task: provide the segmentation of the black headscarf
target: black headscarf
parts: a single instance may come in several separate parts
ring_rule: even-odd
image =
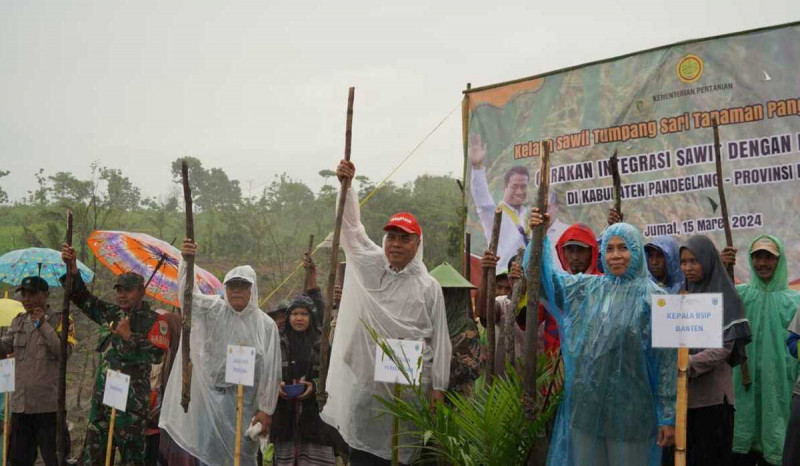
[[[691,293],[721,293],[723,297],[723,342],[734,342],[734,347],[728,363],[733,367],[747,360],[745,346],[751,339],[751,330],[746,315],[744,306],[732,280],[725,269],[718,251],[712,241],[704,235],[696,235],[689,238],[681,250],[687,249],[695,255],[702,268],[703,277],[699,282],[693,283],[687,282],[687,290]]]
[[[314,364],[314,345],[318,339],[318,332],[314,316],[314,302],[306,295],[302,294],[293,298],[286,311],[286,323],[284,328],[284,332],[289,344],[289,375],[292,380],[299,379],[304,376],[308,377]],[[298,332],[293,329],[290,323],[290,318],[292,311],[297,308],[304,308],[308,310],[309,316],[309,325],[304,332]]]

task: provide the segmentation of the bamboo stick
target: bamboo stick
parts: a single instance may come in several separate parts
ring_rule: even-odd
[[[105,462],[105,466],[110,466],[112,462],[113,448],[113,436],[115,425],[116,412],[116,408],[111,408],[109,429],[108,433],[106,453]]]
[[[531,252],[526,270],[527,284],[526,328],[524,344],[524,352],[525,370],[523,374],[523,383],[525,391],[527,413],[530,417],[535,415],[536,403],[536,379],[538,359],[537,349],[538,341],[538,308],[540,289],[540,274],[543,245],[548,225],[545,222],[531,230]],[[549,173],[549,166],[550,148],[548,143],[542,141],[543,153],[540,163],[541,182],[539,188],[537,201],[540,213],[543,215],[547,212],[550,180]]]
[[[351,181],[348,177],[342,180],[338,201],[335,226],[332,241],[331,263],[327,286],[325,308],[323,316],[323,325],[320,349],[320,368],[319,389],[317,395],[318,406],[322,410],[327,400],[326,384],[329,365],[329,345],[332,314],[332,307],[336,277],[340,239],[344,208]],[[345,139],[344,160],[349,161],[351,152],[354,95],[355,87],[349,87]]]
[[[182,335],[181,339],[182,357],[182,389],[181,402],[184,412],[188,412],[189,404],[191,400],[191,389],[192,367],[190,347],[193,291],[194,285],[194,255],[184,258],[186,273],[182,312]],[[188,165],[184,159],[181,163],[181,171],[185,205],[186,237],[194,243],[194,231],[191,188],[189,184]]]
[[[618,214],[622,217],[621,204],[622,191],[621,184],[621,180],[619,170],[619,166],[617,153],[616,149],[610,160],[610,167],[612,176],[614,191],[615,202],[614,207]]]
[[[68,343],[70,327],[70,304],[73,275],[68,270],[65,276],[64,293],[62,304],[60,347],[59,376],[58,383],[58,402],[56,439],[57,447],[57,461],[60,466],[65,466],[69,449],[69,445],[67,445],[65,433],[66,419],[66,382],[68,351]],[[67,222],[66,239],[65,241],[68,246],[72,246],[73,238],[73,213],[68,209],[66,221]]]
[[[484,278],[483,283],[484,288],[485,304],[487,341],[489,356],[486,367],[487,381],[491,381],[491,379],[495,374],[496,334],[495,296],[496,294],[496,267],[483,267]],[[496,208],[494,213],[493,226],[490,238],[489,251],[492,255],[496,254],[499,233],[502,221],[502,209]]]
[[[505,354],[505,363],[514,367],[516,362],[516,358],[513,331],[516,320],[516,310],[522,297],[526,291],[526,282],[523,276],[513,284],[510,307],[505,312],[503,326],[503,334]],[[516,254],[515,263],[521,265],[524,254],[524,248],[520,248]],[[509,268],[509,278],[511,271]]]
[[[688,348],[678,348],[678,370],[677,391],[676,414],[675,449],[675,466],[686,466],[686,449],[687,427],[688,397],[688,375],[689,353]]]
[[[310,284],[311,280],[311,269],[307,268],[305,271],[304,283],[303,292],[307,291],[311,288]],[[306,251],[306,255],[310,258],[313,252],[314,244],[314,235],[309,235],[309,242],[308,247]]]
[[[399,418],[394,415],[393,420],[392,447],[392,466],[399,466]],[[400,384],[396,383],[394,389],[394,395],[396,399],[399,399],[401,394],[401,388]]]
[[[731,230],[730,220],[724,188],[724,181],[722,167],[721,146],[720,141],[718,124],[716,118],[712,117],[711,121],[712,123],[717,181],[718,193],[720,202],[720,206],[726,241],[726,246],[733,247],[732,228]],[[746,390],[749,390],[752,383],[750,375],[748,363],[746,359],[741,365],[742,382]],[[726,269],[732,281],[735,283],[734,272],[734,264],[727,264]]]
[[[237,413],[236,428],[235,443],[234,466],[240,466],[241,462],[241,440],[242,442],[241,433],[242,428],[243,406],[243,393],[244,386],[240,383],[237,387]]]
[[[7,466],[8,448],[10,433],[10,392],[6,392],[5,395],[4,418],[3,425],[4,423],[3,440],[3,466]]]

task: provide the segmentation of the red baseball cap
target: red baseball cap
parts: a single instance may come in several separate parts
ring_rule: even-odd
[[[407,212],[400,212],[393,215],[388,221],[384,227],[384,231],[387,231],[392,228],[398,228],[408,233],[420,236],[422,235],[422,231],[418,222],[414,216]]]

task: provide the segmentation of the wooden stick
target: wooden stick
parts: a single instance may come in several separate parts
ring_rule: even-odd
[[[304,292],[308,291],[311,287],[310,285],[311,279],[311,269],[306,269],[305,272],[303,291]],[[309,242],[308,247],[306,251],[307,256],[310,258],[313,251],[314,243],[314,235],[309,235]]]
[[[528,416],[535,416],[536,398],[536,379],[538,359],[537,349],[538,341],[538,309],[540,290],[540,274],[544,239],[548,228],[545,222],[531,230],[531,252],[526,271],[527,283],[526,329],[524,344],[524,352],[525,370],[523,374],[523,384],[525,392]],[[549,165],[550,149],[549,144],[543,141],[543,153],[540,163],[541,182],[539,188],[537,201],[540,213],[543,215],[547,212],[550,180],[549,173]]]
[[[181,402],[184,412],[188,412],[188,408],[191,400],[191,389],[192,367],[190,347],[193,291],[194,285],[194,255],[184,258],[186,273],[182,312],[182,334],[181,338],[182,356],[182,383]],[[188,165],[184,159],[181,163],[181,173],[185,204],[186,237],[194,243],[194,232],[191,188],[189,184]]]
[[[483,271],[485,279],[483,279],[485,302],[487,341],[489,356],[486,367],[487,381],[491,381],[491,377],[495,375],[496,333],[495,305],[496,285],[496,267],[484,267]],[[489,250],[493,255],[496,254],[497,246],[502,219],[502,209],[496,208],[494,213],[493,226],[490,238]]]
[[[621,204],[622,191],[621,184],[621,180],[619,170],[619,166],[618,161],[617,152],[616,149],[611,158],[609,163],[611,171],[614,189],[615,204],[614,207],[618,214],[622,217]]]
[[[234,466],[240,466],[241,462],[241,442],[242,440],[241,435],[243,411],[243,392],[244,386],[240,384],[237,387],[237,415],[236,428],[235,443]]]
[[[338,200],[336,218],[332,241],[331,264],[326,292],[327,292],[323,317],[323,325],[320,349],[320,368],[319,389],[317,395],[319,409],[323,408],[327,400],[326,383],[329,365],[328,361],[330,332],[332,316],[331,307],[334,297],[334,289],[336,281],[336,276],[341,229],[343,220],[344,207],[347,196],[347,192],[350,187],[351,180],[347,178],[342,181]],[[349,87],[345,139],[344,160],[349,161],[351,152],[352,128],[354,97],[354,87]]]
[[[725,194],[722,167],[721,146],[720,141],[718,124],[716,118],[712,117],[711,121],[712,125],[714,141],[714,149],[719,200],[724,229],[726,240],[726,246],[733,247],[732,229],[731,229],[729,213]],[[746,390],[749,390],[752,383],[750,375],[748,363],[746,359],[741,365],[742,382]],[[727,264],[726,269],[732,281],[735,283],[734,274],[734,264]]]
[[[464,241],[464,252],[462,272],[463,276],[469,281],[471,280],[471,233],[467,232],[466,231]],[[474,308],[472,299],[470,299],[468,303],[468,315],[471,321],[475,320]]]
[[[392,447],[392,466],[399,466],[399,418],[394,415],[393,420]],[[401,394],[401,385],[396,383],[394,389],[394,395],[396,399],[399,399]]]
[[[343,288],[343,284],[346,271],[346,262],[340,262],[338,265],[336,280],[336,285]],[[340,303],[339,301],[335,301],[334,305],[331,308],[338,311]]]
[[[60,466],[66,465],[69,448],[64,431],[66,424],[66,382],[68,351],[68,344],[70,325],[70,304],[73,275],[68,270],[65,276],[64,293],[62,304],[60,347],[59,374],[58,385],[58,394],[57,429],[56,433],[57,447],[57,461]],[[67,226],[65,243],[71,247],[73,240],[73,213],[68,209],[66,218]]]
[[[3,466],[7,466],[8,448],[10,433],[10,392],[6,392],[5,395],[4,418],[3,445]]]
[[[521,278],[514,283],[512,290],[511,303],[504,316],[503,329],[503,334],[505,354],[505,363],[514,367],[516,359],[514,340],[514,325],[516,321],[516,310],[522,297],[526,291],[526,281]],[[515,263],[521,265],[524,255],[524,248],[520,248],[516,254]],[[509,268],[509,278],[511,272]]]
[[[110,466],[112,458],[113,452],[113,435],[115,424],[116,408],[111,408],[110,420],[107,443],[105,462],[105,466]]]
[[[686,466],[686,449],[687,427],[688,397],[688,374],[689,352],[688,348],[678,348],[678,370],[677,391],[676,414],[675,449],[675,466]]]

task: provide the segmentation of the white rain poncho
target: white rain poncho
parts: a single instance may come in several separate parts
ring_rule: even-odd
[[[360,219],[360,213],[355,193],[350,189],[346,200],[341,235],[341,244],[346,254],[348,266],[332,350],[327,383],[328,400],[321,415],[324,421],[338,429],[345,441],[352,447],[391,460],[392,416],[382,414],[382,405],[375,399],[376,395],[387,399],[393,396],[393,385],[373,382],[376,346],[361,321],[373,328],[385,338],[424,340],[422,385],[427,389],[447,390],[448,385],[451,350],[442,291],[437,281],[431,277],[422,261],[423,249],[421,242],[414,259],[400,272],[392,271],[382,248],[370,240]],[[399,461],[410,464],[418,453],[418,449],[401,448]]]
[[[191,354],[193,369],[191,388],[191,400],[187,414],[180,405],[182,382],[182,360],[180,348],[177,353],[165,392],[159,426],[167,431],[176,444],[204,463],[210,465],[232,464],[234,455],[237,394],[237,386],[225,382],[226,350],[228,345],[250,346],[256,349],[254,386],[244,388],[244,401],[242,430],[242,465],[252,466],[256,464],[256,455],[259,444],[243,436],[257,410],[272,415],[276,405],[281,373],[280,337],[277,327],[270,317],[258,308],[258,296],[255,271],[249,266],[240,266],[231,270],[225,277],[225,282],[234,278],[244,278],[252,283],[250,302],[241,312],[236,312],[223,297],[202,294],[195,284],[192,307]],[[184,263],[180,264],[178,281],[182,285],[178,295],[183,306]]]

